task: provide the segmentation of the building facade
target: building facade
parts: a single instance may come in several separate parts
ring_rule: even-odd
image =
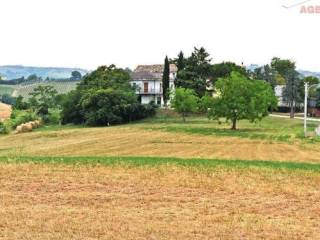
[[[137,95],[139,96],[139,99],[142,104],[147,104],[153,102],[160,107],[164,105],[163,93],[162,80],[164,65],[139,65],[131,74],[131,85],[135,87]],[[177,68],[175,64],[170,64],[170,79],[169,88],[174,90],[174,82],[176,78],[177,72]]]

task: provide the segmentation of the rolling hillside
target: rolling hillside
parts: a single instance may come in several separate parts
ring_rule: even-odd
[[[59,93],[66,93],[72,91],[70,90],[74,90],[79,82],[74,81],[70,81],[58,82],[51,81],[49,82],[41,82],[25,85],[0,85],[0,95],[7,94],[12,95],[10,96],[16,97],[20,96],[20,95],[25,98],[29,98],[31,96],[29,95],[33,90],[33,89],[40,85],[50,85],[54,87],[58,92]]]
[[[46,67],[41,67],[17,66],[13,66],[10,65],[6,66],[0,66],[0,76],[7,80],[15,79],[23,77],[27,78],[29,76],[34,74],[44,79],[48,77],[50,78],[57,79],[65,79],[70,78],[72,71],[78,71],[83,75],[84,75],[89,72],[88,71],[84,69],[76,68],[68,68]]]
[[[41,85],[43,86],[45,85],[49,85],[54,87],[58,92],[60,94],[69,92],[75,89],[78,83],[79,82],[69,81],[67,82],[46,82],[36,83],[28,85],[20,85],[16,87],[12,93],[12,96],[15,97],[21,96],[25,98],[29,98],[30,97],[30,93],[37,87]]]
[[[12,94],[17,87],[18,86],[5,85],[1,85],[0,83],[0,95],[9,94],[7,95],[12,95]]]

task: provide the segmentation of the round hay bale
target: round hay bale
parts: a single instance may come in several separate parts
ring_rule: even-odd
[[[36,123],[37,127],[40,127],[42,124],[43,123],[39,120],[35,120],[34,122]]]
[[[30,121],[32,122],[28,122],[32,125],[33,130],[34,129],[38,127],[38,124],[34,121]]]
[[[22,132],[31,132],[32,130],[32,125],[29,123],[25,123],[27,124],[23,124],[21,125],[22,129]]]
[[[22,132],[22,126],[20,125],[16,127],[15,133],[17,134]]]

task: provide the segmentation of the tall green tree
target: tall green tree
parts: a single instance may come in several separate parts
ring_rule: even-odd
[[[31,74],[33,75],[29,75],[27,79],[27,81],[38,81],[40,78],[35,74]]]
[[[204,96],[206,92],[211,71],[211,61],[209,53],[202,47],[200,48],[194,48],[194,50],[189,58],[185,59],[185,65],[184,69],[179,71],[175,82],[175,86],[183,88],[191,89],[195,92],[198,97]]]
[[[221,63],[212,65],[211,69],[211,73],[210,75],[212,80],[212,84],[218,80],[220,78],[230,77],[231,73],[235,71],[240,73],[245,76],[247,76],[247,72],[245,68],[236,64],[232,62],[223,62]]]
[[[195,93],[192,89],[176,88],[174,94],[173,93],[172,106],[175,111],[181,114],[184,122],[186,121],[186,116],[191,113],[193,113],[197,111],[199,98],[197,97]]]
[[[271,108],[275,108],[277,104],[277,100],[270,85],[262,81],[251,80],[237,72],[232,72],[230,77],[221,78],[217,81],[215,86],[217,94],[213,99],[211,105],[208,115],[210,119],[226,118],[227,121],[231,119],[232,125],[231,130],[237,130],[237,121],[244,119],[247,119],[252,122],[257,121],[268,115],[268,110]]]
[[[45,85],[45,86],[40,85],[34,89],[33,92],[30,93],[31,97],[29,100],[30,105],[35,111],[38,115],[45,116],[49,113],[49,108],[53,108],[57,106],[55,101],[57,93],[57,91],[54,87],[49,85]]]
[[[186,62],[184,55],[184,54],[181,50],[180,53],[179,52],[178,57],[175,62],[176,62],[176,65],[178,69],[178,72],[182,70],[184,70],[185,66],[185,60]]]
[[[62,118],[63,123],[73,123],[77,124],[82,123],[93,126],[105,126],[111,124],[116,124],[123,123],[144,118],[152,115],[155,111],[153,106],[145,106],[138,103],[134,89],[130,84],[130,74],[125,70],[118,68],[114,65],[109,66],[103,66],[94,71],[89,74],[85,75],[74,91],[72,91],[63,99]]]
[[[314,76],[306,76],[308,77],[304,77],[300,83],[299,90],[301,98],[305,99],[304,98],[305,94],[305,89],[304,84],[307,83],[308,83],[309,87],[313,85],[319,84],[320,82],[319,78],[318,78]],[[313,87],[315,88],[311,88],[308,95],[309,95],[309,98],[313,98],[313,99],[317,98],[318,94],[317,93],[317,87]]]
[[[295,69],[296,69],[296,67],[295,62],[293,62],[287,59],[282,59],[275,57],[274,57],[271,62],[271,67],[277,71],[280,75],[284,77],[285,76],[291,71]]]
[[[286,101],[290,108],[290,118],[294,118],[295,114],[295,110],[298,104],[303,101],[303,96],[301,95],[301,91],[299,91],[299,87],[301,86],[302,79],[301,79],[299,74],[296,70],[292,69],[293,70],[288,70],[285,76],[286,82],[286,86],[283,92],[283,96],[285,103]]]
[[[72,71],[71,75],[70,80],[75,81],[80,81],[82,77],[82,74],[78,71]]]
[[[169,98],[169,94],[170,76],[170,66],[169,61],[167,55],[164,62],[164,67],[162,79],[163,97],[164,101],[164,105],[167,106],[167,102]]]
[[[254,70],[254,79],[259,80],[263,80],[269,83],[274,90],[276,88],[274,87],[278,84],[277,79],[276,70],[273,68],[268,64]]]
[[[303,80],[299,73],[296,70],[296,65],[293,61],[286,59],[275,58],[277,57],[273,58],[271,62],[271,66],[276,72],[278,74],[285,80],[285,88],[283,92],[283,98],[284,100],[288,105],[290,109],[290,118],[294,118],[295,114],[295,110],[298,105],[303,101],[303,97],[301,89],[301,85]]]

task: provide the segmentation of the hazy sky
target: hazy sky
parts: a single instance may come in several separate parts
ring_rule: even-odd
[[[300,6],[289,9],[282,8],[283,4],[294,4],[300,0],[164,0],[0,0],[0,65],[15,64],[46,66],[55,66],[78,67],[93,69],[100,65],[104,65],[114,63],[122,67],[134,67],[138,64],[145,64],[162,63],[166,54],[170,57],[175,57],[180,49],[189,54],[194,46],[204,46],[211,54],[214,62],[228,60],[248,64],[254,63],[261,64],[268,63],[273,56],[292,59],[297,62],[298,68],[303,69],[320,71],[320,14],[300,14]],[[320,5],[320,0],[313,0],[305,4],[309,5]]]

